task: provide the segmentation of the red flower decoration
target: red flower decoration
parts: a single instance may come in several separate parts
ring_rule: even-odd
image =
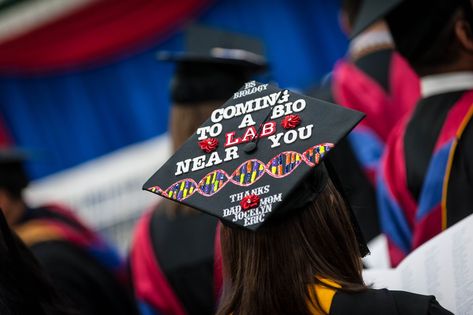
[[[204,152],[208,153],[213,152],[217,148],[219,143],[217,138],[208,138],[203,140],[198,143],[200,147]]]
[[[282,120],[281,124],[283,128],[288,129],[292,129],[296,127],[301,123],[301,119],[299,115],[296,115],[292,114],[287,116]]]
[[[251,194],[244,197],[240,202],[240,204],[244,212],[245,211],[254,208],[255,208],[259,205],[260,201],[260,197],[259,196],[255,194]]]

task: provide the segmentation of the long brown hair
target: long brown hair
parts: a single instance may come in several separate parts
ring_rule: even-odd
[[[317,298],[311,301],[311,284],[322,284],[320,279],[329,279],[341,286],[340,290],[355,292],[366,289],[361,275],[362,267],[360,253],[348,211],[344,201],[330,180],[321,195],[306,208],[282,221],[268,222],[256,232],[224,226],[221,227],[221,240],[224,275],[224,287],[217,315],[240,314],[310,314],[307,303],[312,303],[316,309],[321,310]]]
[[[213,110],[219,108],[226,100],[214,100],[212,101],[208,101],[188,103],[183,104],[179,103],[172,103],[169,121],[169,128],[171,136],[172,147],[174,152],[190,137],[205,120],[209,118]],[[174,217],[178,214],[188,215],[191,214],[201,214],[194,209],[166,199],[161,202],[165,205],[162,207],[158,205],[159,208],[164,210],[169,217]]]

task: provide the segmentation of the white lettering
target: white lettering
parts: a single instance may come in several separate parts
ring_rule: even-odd
[[[221,108],[214,110],[211,115],[211,120],[213,123],[217,123],[221,121],[223,119],[222,115],[223,109]]]
[[[313,124],[303,127],[298,129],[299,133],[299,137],[302,141],[303,140],[310,138],[312,134]],[[304,133],[305,129],[306,131],[304,135]]]
[[[269,141],[270,139],[272,143],[271,148],[274,148],[280,146],[280,140],[283,135],[283,133],[277,133],[279,134],[272,135],[268,137]]]
[[[273,107],[271,119],[273,120],[283,116],[285,113],[284,109],[284,105],[278,105]]]
[[[234,117],[235,117],[236,111],[236,110],[235,106],[229,106],[225,108],[224,107],[223,118],[226,119],[230,119]]]
[[[177,165],[177,169],[175,173],[176,176],[181,175],[181,174],[189,172],[190,163],[191,159],[186,159],[185,161],[181,161],[177,162],[176,167]]]
[[[297,132],[294,130],[288,130],[284,135],[284,142],[287,144],[293,143],[297,138]]]
[[[238,148],[237,146],[233,146],[225,149],[226,156],[224,160],[226,162],[235,159],[239,158],[238,152]]]
[[[221,133],[223,128],[222,125],[223,124],[218,123],[213,125],[212,125],[209,130],[210,132],[210,136],[212,137],[216,137]]]
[[[205,167],[210,167],[214,165],[217,165],[223,162],[219,156],[218,152],[214,151],[215,152],[212,152],[209,158],[209,159],[205,165]]]
[[[298,100],[294,102],[292,106],[292,110],[295,112],[299,112],[305,109],[306,105],[306,101],[303,99],[298,99]]]
[[[243,119],[241,123],[238,127],[239,129],[244,128],[246,127],[255,125],[255,123],[253,119],[251,114],[246,114]]]
[[[192,159],[193,166],[191,171],[196,171],[204,168],[205,167],[205,163],[204,162],[206,158],[206,156],[204,155],[200,156],[199,156]]]
[[[206,126],[205,126],[197,129],[196,134],[199,135],[198,140],[203,140],[207,138],[208,137],[207,134],[209,131],[210,127]]]

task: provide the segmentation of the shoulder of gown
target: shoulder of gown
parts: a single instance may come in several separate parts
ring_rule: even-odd
[[[434,296],[426,296],[403,291],[392,291],[385,289],[376,290],[374,289],[367,289],[366,291],[355,293],[349,293],[338,291],[333,300],[330,315],[350,314],[353,315],[362,314],[411,315],[447,315],[452,313],[440,306]]]

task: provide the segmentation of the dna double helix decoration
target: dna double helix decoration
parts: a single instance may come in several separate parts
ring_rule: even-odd
[[[249,186],[255,183],[266,173],[275,178],[282,178],[291,174],[303,161],[311,167],[318,165],[326,153],[330,151],[335,145],[331,143],[323,143],[311,147],[301,154],[294,151],[286,151],[278,154],[265,164],[261,161],[257,159],[250,159],[243,163],[229,176],[224,170],[219,169],[212,171],[202,178],[198,183],[190,178],[183,179],[173,184],[164,190],[158,186],[154,186],[147,189],[152,192],[159,194],[174,200],[181,201],[188,198],[197,192],[204,196],[208,197],[214,195],[228,183],[232,183],[239,186]]]

